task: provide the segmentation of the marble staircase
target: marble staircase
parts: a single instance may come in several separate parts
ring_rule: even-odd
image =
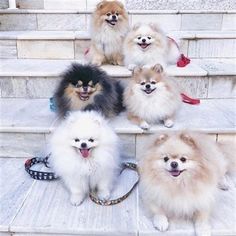
[[[99,207],[87,199],[79,208],[70,205],[67,192],[59,181],[48,182],[34,181],[24,172],[23,163],[29,157],[46,154],[48,141],[58,122],[55,113],[49,110],[49,99],[53,94],[63,72],[73,61],[85,63],[83,55],[90,42],[89,28],[91,13],[98,0],[16,0],[19,9],[8,11],[8,0],[0,0],[0,7],[0,236],[70,236],[74,235],[119,236],[152,236],[156,235],[175,236],[194,236],[193,222],[174,221],[167,233],[160,233],[154,229],[150,220],[146,217],[139,199],[139,188],[135,190],[128,199],[119,205],[108,207]],[[176,118],[175,126],[171,130],[191,129],[204,132],[217,142],[232,142],[236,144],[236,39],[236,6],[233,0],[179,1],[126,0],[125,3],[128,10],[130,23],[143,22],[159,22],[170,36],[178,40],[182,52],[191,58],[191,63],[183,68],[168,66],[167,72],[170,76],[174,76],[184,92],[193,97],[201,98],[201,104],[194,106],[184,103]],[[148,131],[144,131],[127,120],[125,113],[109,121],[120,137],[124,156],[124,160],[129,159],[135,161],[141,157],[142,146],[152,133],[167,130],[162,124],[155,125]],[[218,191],[217,196],[217,203],[211,218],[212,236],[236,236],[236,189],[233,185],[229,191]],[[125,83],[130,79],[131,73],[125,67],[105,65],[101,67],[114,79],[118,79]],[[136,177],[132,172],[123,172],[113,196],[120,195],[129,189]]]

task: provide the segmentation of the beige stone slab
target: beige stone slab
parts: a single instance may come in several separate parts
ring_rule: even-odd
[[[73,41],[49,41],[45,40],[41,41],[34,41],[30,40],[28,41],[22,40],[18,40],[17,42],[18,56],[20,58],[24,58],[45,59],[73,59],[74,57],[74,46]]]
[[[129,134],[119,134],[120,142],[120,149],[124,158],[129,158],[134,159],[135,157],[136,150],[135,146],[136,142],[135,143],[136,138],[135,135]]]
[[[153,22],[154,23],[158,23],[161,27],[166,32],[173,30],[180,30],[181,22],[181,15],[162,14],[154,15],[148,14],[150,15],[145,15],[133,14],[132,17],[132,25],[139,22],[144,23],[149,23]]]
[[[65,14],[61,13],[63,14],[38,14],[37,16],[38,26],[38,30],[72,30],[85,31],[86,29],[86,15],[84,14]]]
[[[9,58],[13,59],[17,58],[16,41],[14,40],[0,40],[0,58]]]
[[[222,30],[234,30],[235,32],[236,28],[236,14],[225,14],[223,15]]]
[[[86,10],[86,2],[85,0],[81,1],[77,0],[59,0],[61,1],[55,0],[44,0],[44,9],[54,9],[52,10],[59,9],[64,10],[68,9],[79,10]]]
[[[84,59],[85,54],[86,50],[90,47],[90,40],[76,40],[75,43],[75,58],[78,59]]]
[[[236,144],[236,134],[219,134],[217,140],[219,142],[229,142],[234,144],[235,146]],[[235,120],[235,124],[236,126],[236,122]]]
[[[13,30],[36,30],[37,28],[36,14],[0,14],[0,23],[1,21],[0,27],[0,31]]]
[[[222,20],[222,14],[182,14],[181,29],[182,30],[221,30]]]
[[[17,8],[24,9],[43,9],[44,7],[44,0],[16,0],[16,2]]]

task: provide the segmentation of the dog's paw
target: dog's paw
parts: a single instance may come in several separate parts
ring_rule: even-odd
[[[169,225],[169,223],[167,217],[164,215],[155,215],[153,219],[153,224],[155,228],[162,232],[166,231],[168,229]]]
[[[110,198],[110,191],[108,190],[102,190],[98,191],[97,195],[100,200],[109,200]]]
[[[128,66],[128,70],[133,71],[134,69],[137,65],[135,64],[129,64]]]
[[[166,119],[165,121],[164,119],[164,126],[168,128],[169,128],[173,127],[174,123],[174,121],[170,119]]]
[[[140,123],[140,127],[145,130],[146,130],[150,129],[150,125],[145,121],[143,121]]]
[[[84,196],[80,194],[71,194],[70,199],[71,204],[74,206],[78,206],[83,202]]]
[[[233,181],[227,176],[225,175],[220,181],[218,184],[218,187],[222,190],[227,191],[233,187],[234,185]]]

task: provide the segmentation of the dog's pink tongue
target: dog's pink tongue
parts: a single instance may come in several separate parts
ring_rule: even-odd
[[[181,171],[173,170],[169,172],[172,174],[171,175],[175,177],[179,176],[180,172]]]
[[[80,151],[83,157],[86,158],[89,156],[89,149],[80,149]]]

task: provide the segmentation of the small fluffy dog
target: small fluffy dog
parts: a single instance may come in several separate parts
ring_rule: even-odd
[[[118,1],[108,1],[104,0],[98,4],[94,13],[92,17],[91,34],[91,46],[88,53],[88,59],[94,64],[99,66],[104,63],[119,65],[123,65],[123,58],[122,47],[124,39],[128,31],[129,26],[128,21],[128,16],[126,12],[122,3]]]
[[[235,171],[236,160],[232,160],[236,150],[232,151],[233,145],[229,156],[229,147],[225,153],[225,146],[220,146],[208,136],[203,134],[192,132],[178,132],[180,133],[163,134],[155,135],[149,141],[149,145],[143,149],[147,150],[139,164],[140,178],[140,191],[144,205],[152,216],[154,226],[161,231],[166,231],[169,226],[169,218],[185,218],[194,219],[196,234],[206,236],[210,235],[209,216],[211,212],[217,190],[217,186],[227,171]]]
[[[149,129],[151,123],[155,123],[159,120],[163,120],[165,127],[172,127],[174,124],[174,117],[176,112],[181,104],[181,99],[180,92],[176,84],[169,78],[165,74],[161,65],[157,64],[151,68],[145,68],[135,67],[133,72],[132,79],[129,84],[125,89],[124,96],[124,103],[127,109],[128,119],[137,124],[144,129]]]
[[[72,112],[60,125],[55,131],[51,139],[50,145],[52,155],[51,157],[52,165],[55,171],[62,179],[70,192],[70,200],[73,205],[80,205],[90,191],[97,191],[97,196],[101,199],[109,199],[112,188],[118,174],[120,166],[120,161],[118,143],[118,138],[114,131],[110,128],[105,120],[98,112],[92,111],[86,111],[84,112],[79,111],[75,112]]]
[[[150,67],[158,63],[165,67],[168,63],[172,64],[176,63],[179,57],[180,57],[180,53],[178,48],[174,42],[168,38],[158,26],[154,24],[136,24],[126,37],[124,43],[124,48],[123,48],[125,59],[124,58],[125,64],[129,70],[133,70],[134,66],[143,66]]]
[[[123,89],[119,82],[109,78],[109,76],[103,71],[97,67],[92,65],[72,64],[72,66],[64,73],[63,78],[58,87],[54,96],[55,97],[55,101],[59,116],[64,117],[68,111],[81,110],[95,110],[99,111],[105,115],[106,117],[110,117],[116,115],[123,110],[122,99]]]

